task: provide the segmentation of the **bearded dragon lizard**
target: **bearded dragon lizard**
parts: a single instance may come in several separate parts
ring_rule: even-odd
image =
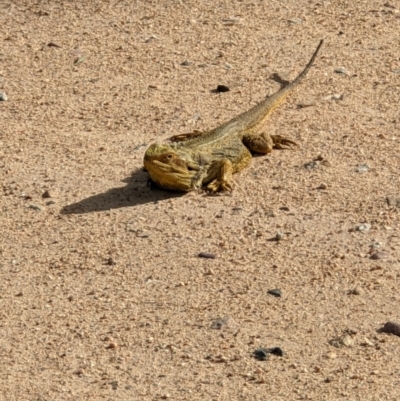
[[[211,192],[228,191],[232,190],[232,175],[249,165],[252,157],[252,152],[264,154],[271,152],[273,148],[289,148],[298,144],[279,135],[269,135],[262,129],[268,117],[275,108],[280,105],[293,90],[304,78],[313,64],[323,43],[321,40],[310,61],[301,73],[290,83],[271,96],[260,102],[252,108],[211,131],[203,132],[196,131],[188,134],[175,135],[167,142],[163,144],[152,144],[146,151],[144,157],[144,166],[153,181],[160,187],[172,190],[189,191],[204,187]]]

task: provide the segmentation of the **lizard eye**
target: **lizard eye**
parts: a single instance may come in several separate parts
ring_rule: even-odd
[[[170,160],[174,157],[173,156],[172,154],[168,154],[167,157],[168,160]]]

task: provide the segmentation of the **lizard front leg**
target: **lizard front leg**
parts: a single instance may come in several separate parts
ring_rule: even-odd
[[[233,164],[229,159],[221,159],[213,162],[208,171],[207,177],[204,181],[209,182],[207,188],[210,192],[215,193],[221,191],[232,191],[232,186]],[[211,182],[208,181],[211,179]]]
[[[253,152],[265,154],[270,153],[274,149],[281,149],[292,148],[292,146],[298,146],[296,142],[290,140],[285,138],[280,135],[271,135],[264,132],[260,134],[249,133],[244,135],[242,140],[244,145]]]

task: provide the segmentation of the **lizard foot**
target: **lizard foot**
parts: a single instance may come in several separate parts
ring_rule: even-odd
[[[206,188],[209,192],[214,193],[222,191],[232,191],[232,181],[233,167],[232,162],[228,159],[223,159],[214,162],[211,166],[208,172],[208,180],[209,182]]]
[[[249,133],[244,135],[242,140],[244,145],[250,150],[254,152],[262,154],[266,154],[270,153],[274,149],[283,149],[292,148],[299,145],[295,142],[285,138],[280,135],[271,135],[263,132],[259,134]]]
[[[223,191],[226,192],[231,192],[233,188],[230,182],[228,181],[217,179],[216,179],[207,185],[207,190],[211,193],[215,193]]]
[[[271,135],[271,138],[273,142],[273,147],[276,149],[286,149],[296,147],[300,146],[295,142],[285,138],[280,135]]]

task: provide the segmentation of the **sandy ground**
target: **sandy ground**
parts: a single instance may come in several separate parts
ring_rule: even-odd
[[[376,331],[387,321],[400,322],[399,294],[400,262],[399,190],[400,118],[400,3],[368,0],[205,1],[53,1],[3,0],[0,4],[0,92],[5,92],[9,100],[0,102],[0,225],[2,236],[0,247],[0,401],[103,400],[398,400],[400,393],[400,338]],[[306,64],[321,38],[326,39],[321,53],[305,81],[271,119],[266,129],[299,142],[299,150],[276,151],[268,156],[255,158],[251,166],[235,177],[235,190],[229,195],[209,196],[203,193],[176,194],[149,188],[141,163],[146,146],[174,134],[214,128],[280,88],[273,74],[291,80]],[[253,352],[259,348],[281,347],[284,356],[270,355],[268,361],[255,360]],[[221,84],[229,86],[230,92],[216,94],[211,91]],[[199,258],[199,252],[213,253],[216,259]],[[267,293],[269,289],[281,289],[281,298]]]

